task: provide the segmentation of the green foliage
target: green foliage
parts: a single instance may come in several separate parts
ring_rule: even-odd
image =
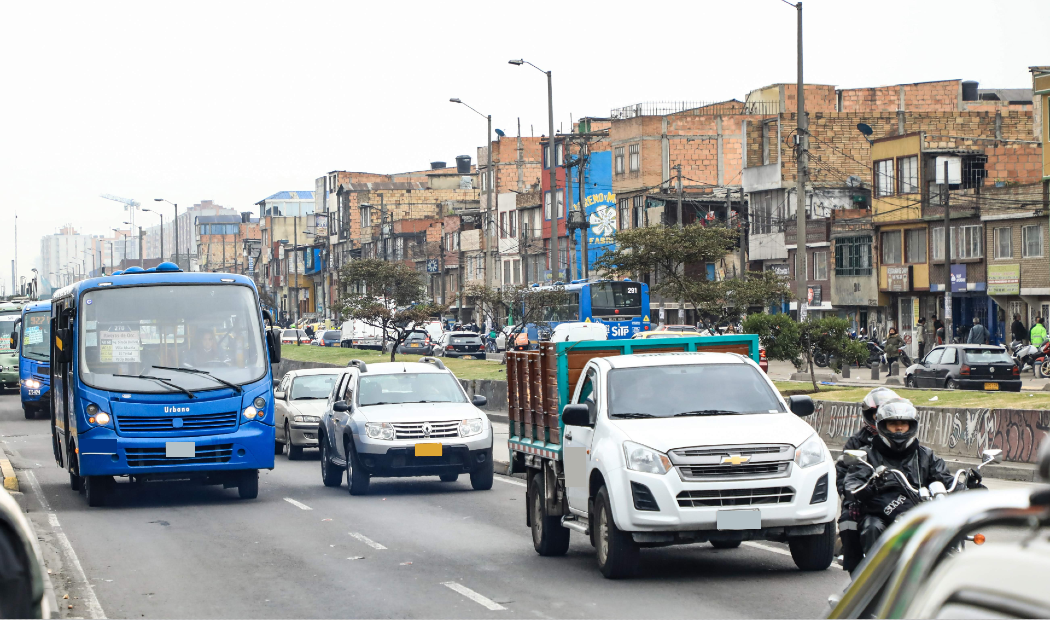
[[[792,362],[796,367],[800,367],[802,353],[800,325],[787,314],[779,314],[773,315],[761,313],[749,315],[742,323],[744,332],[758,335],[760,343],[766,350],[766,354],[769,359]]]
[[[869,358],[869,351],[867,346],[864,342],[856,340],[850,340],[843,352],[842,358],[843,362],[851,365],[856,364],[860,366],[866,366]]]
[[[503,302],[510,310],[509,315],[514,319],[514,325],[511,333],[508,337],[508,348],[518,334],[522,332],[529,323],[544,326],[550,323],[544,319],[547,309],[564,305],[568,303],[569,297],[562,286],[535,288],[520,285],[503,288]]]

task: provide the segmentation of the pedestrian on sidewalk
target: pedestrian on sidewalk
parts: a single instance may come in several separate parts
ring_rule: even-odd
[[[933,323],[935,334],[936,339],[936,343],[939,345],[945,344],[945,337],[944,324],[935,314]]]
[[[920,317],[918,324],[919,329],[917,334],[918,350],[918,359],[922,359],[924,357],[926,344],[928,337],[928,330],[925,317]]]
[[[896,329],[897,328],[891,327],[884,345],[884,350],[887,361],[887,365],[891,365],[899,359],[899,350],[902,344],[901,338],[900,338]]]
[[[1035,326],[1031,329],[1030,336],[1031,346],[1040,347],[1047,339],[1047,331],[1044,324],[1044,317],[1037,317]]]
[[[966,342],[968,344],[988,344],[988,331],[980,322],[979,317],[973,317],[973,326],[967,335]]]
[[[1013,317],[1013,322],[1011,325],[1011,340],[1024,343],[1028,340],[1028,330],[1021,321],[1020,314],[1015,313]]]

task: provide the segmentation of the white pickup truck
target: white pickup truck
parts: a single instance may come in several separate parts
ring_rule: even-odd
[[[596,548],[599,568],[607,578],[630,576],[638,566],[639,548],[705,542],[726,550],[752,539],[786,542],[797,566],[803,570],[824,570],[832,563],[838,502],[833,459],[824,443],[801,417],[813,413],[813,403],[807,396],[784,399],[750,356],[723,352],[699,352],[723,338],[740,340],[739,336],[698,338],[681,353],[636,354],[594,350],[603,357],[591,356],[579,347],[611,347],[609,342],[553,344],[540,353],[546,376],[557,376],[560,384],[578,372],[580,377],[561,399],[560,424],[548,419],[541,442],[536,423],[526,428],[523,406],[512,412],[511,452],[513,470],[528,472],[527,515],[537,553],[557,556],[566,553],[571,530],[586,535]],[[528,379],[528,364],[517,364],[509,379],[519,386]],[[544,389],[540,399],[550,404],[553,393]],[[512,425],[515,417],[523,419],[520,427]]]

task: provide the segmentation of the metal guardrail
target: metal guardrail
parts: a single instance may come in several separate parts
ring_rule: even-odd
[[[774,115],[779,113],[779,101],[760,101],[742,102],[735,100],[715,102],[689,101],[670,101],[644,102],[612,109],[610,113],[611,118],[620,120],[643,116],[660,116],[674,114],[709,115]]]

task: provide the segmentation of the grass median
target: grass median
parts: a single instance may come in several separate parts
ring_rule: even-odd
[[[975,390],[937,390],[905,389],[889,386],[901,397],[911,400],[916,407],[985,408],[1026,409],[1050,409],[1050,392],[987,392]],[[774,383],[782,394],[807,394],[815,399],[845,402],[860,402],[873,387],[820,386],[821,392],[812,394],[812,384],[808,382],[779,381]]]
[[[359,359],[368,364],[386,362],[390,361],[389,353],[348,348],[321,347],[304,345],[300,346],[282,345],[281,356],[290,360],[337,364],[342,366],[352,359]],[[494,361],[478,360],[465,360],[454,358],[439,358],[458,378],[469,380],[506,380],[506,366]],[[396,362],[417,362],[422,355],[396,355]]]

